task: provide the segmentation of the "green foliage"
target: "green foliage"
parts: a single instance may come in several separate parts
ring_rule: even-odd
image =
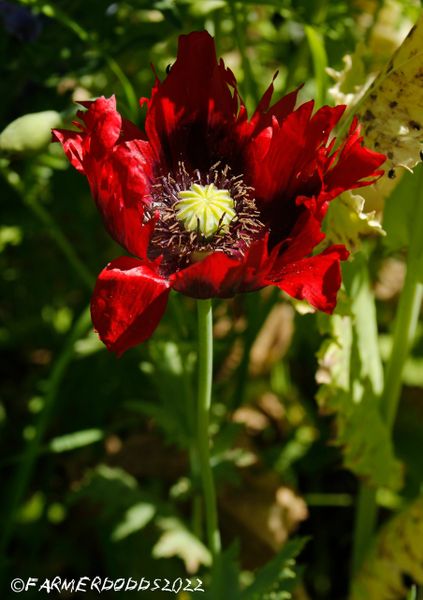
[[[334,416],[336,436],[315,408],[315,352],[322,343],[315,314],[292,317],[269,327],[267,317],[275,305],[286,300],[267,291],[215,303],[215,378],[211,428],[213,470],[217,480],[225,552],[212,570],[203,535],[204,518],[195,453],[188,451],[195,430],[194,391],[196,383],[196,319],[191,300],[171,294],[168,310],[153,339],[118,360],[106,352],[91,328],[88,306],[96,276],[106,263],[123,252],[105,234],[86,182],[67,165],[59,145],[49,145],[51,126],[70,125],[77,109],[74,101],[115,94],[121,113],[141,126],[146,113],[139,110],[138,97],[149,95],[154,81],[151,62],[161,80],[174,60],[178,34],[206,28],[215,36],[218,52],[235,73],[250,112],[278,69],[274,99],[302,84],[301,101],[315,97],[320,105],[329,96],[326,66],[340,74],[335,99],[356,100],[375,68],[372,57],[378,31],[383,31],[379,55],[391,53],[392,39],[417,14],[416,2],[322,2],[318,0],[250,0],[243,2],[184,0],[123,2],[22,0],[11,5],[28,9],[39,25],[32,39],[20,38],[1,17],[0,196],[2,219],[0,230],[0,415],[2,480],[0,554],[7,559],[0,597],[10,597],[9,583],[13,576],[72,577],[92,573],[115,577],[185,577],[198,570],[207,598],[249,600],[296,598],[298,585],[314,600],[346,597],[351,524],[355,499],[354,474],[374,485],[398,490],[403,474],[394,453],[405,463],[405,484],[400,496],[385,489],[383,506],[392,510],[417,494],[421,485],[421,402],[423,347],[420,333],[404,372],[405,387],[394,446],[378,413],[382,376],[376,325],[388,340],[396,300],[379,301],[376,315],[370,284],[382,255],[404,253],[416,218],[420,175],[404,177],[388,202],[384,218],[385,237],[358,195],[344,195],[330,206],[327,218],[327,242],[347,244],[352,251],[366,247],[362,238],[374,236],[368,258],[358,257],[344,269],[346,292],[340,298],[338,315],[319,319],[326,338],[319,354],[319,406]],[[420,49],[413,56],[421,24],[393,60],[393,70],[377,82],[376,116],[391,162],[413,166],[421,148],[421,134],[408,123],[420,120],[420,89],[414,82],[421,66]],[[312,535],[302,558],[305,570],[294,564],[304,544],[303,537],[281,542],[274,509],[285,514],[293,532],[299,521],[294,502],[281,505],[270,492],[260,536],[235,520],[238,496],[246,506],[247,488],[256,477],[270,478],[278,489],[287,485],[311,502],[308,519],[302,522],[300,535]],[[367,580],[399,583],[399,572],[420,581],[420,574],[407,553],[419,555],[420,524],[404,517],[375,552]],[[408,86],[393,114],[385,109],[397,91],[396,80]],[[365,131],[374,123],[365,112],[374,108],[367,99],[361,109]],[[225,493],[236,486],[231,514],[225,511]],[[253,361],[258,340],[265,361],[258,367]],[[248,506],[252,521],[260,517],[256,503]],[[393,145],[391,129],[406,125]],[[370,141],[379,141],[380,131],[367,131]],[[353,57],[341,74],[345,54]],[[338,468],[342,459],[349,472]]]
[[[383,527],[366,559],[363,567],[355,579],[350,600],[401,600],[408,594],[412,598],[417,596],[417,590],[413,584],[408,593],[405,581],[407,577],[417,585],[423,585],[423,498],[418,498],[394,517]]]
[[[419,220],[422,214],[422,206],[423,196],[422,192],[423,182],[423,169],[420,164],[415,170],[414,174],[410,173],[405,173],[400,182],[396,187],[387,202],[384,214],[384,226],[388,234],[385,244],[388,251],[393,252],[409,248],[413,255],[413,266],[416,270],[419,280],[423,282],[423,243],[419,232],[415,232],[415,225]]]
[[[236,600],[288,600],[292,598],[292,592],[297,581],[298,572],[294,561],[302,551],[308,540],[304,538],[295,538],[285,544],[272,560],[254,574],[253,581],[245,587],[241,589],[240,582],[239,566],[237,561],[238,548],[235,544],[222,555],[212,571],[212,578],[210,587],[207,591],[206,598],[212,600],[217,600],[223,597],[227,596]]]
[[[369,285],[364,255],[357,255],[352,263],[345,266],[345,280],[350,301],[351,315],[335,315],[331,318],[325,317],[321,319],[323,330],[329,336],[323,343],[318,355],[320,368],[317,374],[318,381],[321,385],[317,397],[319,404],[324,411],[334,415],[336,423],[336,443],[342,447],[345,466],[362,478],[371,486],[398,489],[402,481],[400,465],[395,457],[388,429],[382,420],[379,407],[379,396],[382,389],[382,369],[379,355],[377,333],[374,323],[375,308]]]
[[[0,133],[0,153],[11,155],[20,155],[34,153],[39,153],[47,147],[51,140],[51,129],[59,127],[62,120],[60,115],[55,111],[50,110],[37,113],[27,114],[14,120]]]

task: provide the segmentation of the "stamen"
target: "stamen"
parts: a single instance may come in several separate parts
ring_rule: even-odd
[[[159,178],[153,187],[151,206],[145,210],[144,218],[147,222],[155,214],[159,215],[148,251],[151,258],[162,255],[161,270],[170,272],[183,268],[215,251],[221,251],[229,256],[238,257],[244,254],[253,241],[257,239],[264,227],[253,197],[253,189],[244,183],[242,174],[232,175],[230,167],[219,162],[215,164],[204,174],[197,169],[189,173],[182,161],[173,172]]]

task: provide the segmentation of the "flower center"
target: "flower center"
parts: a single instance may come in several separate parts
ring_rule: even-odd
[[[242,174],[233,175],[229,166],[216,163],[205,172],[187,170],[184,163],[180,162],[176,169],[166,175],[157,177],[152,189],[150,206],[144,209],[144,222],[157,218],[147,254],[152,260],[161,255],[161,269],[165,272],[171,272],[186,267],[213,252],[220,251],[234,258],[242,256],[263,230],[264,226],[260,219],[260,212],[256,206],[253,196],[253,189],[244,183]]]
[[[220,189],[212,183],[206,185],[202,185],[194,182],[188,190],[180,191],[178,194],[179,201],[175,203],[174,207],[177,220],[181,221],[187,231],[196,231],[202,234],[205,238],[209,238],[218,232],[224,232],[228,231],[229,225],[236,215],[234,201],[227,189]]]

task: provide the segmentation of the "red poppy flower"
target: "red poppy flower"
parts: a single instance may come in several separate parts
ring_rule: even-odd
[[[250,120],[238,92],[234,76],[216,56],[213,38],[207,32],[195,32],[180,38],[177,59],[163,83],[157,79],[150,99],[141,99],[148,105],[144,133],[118,113],[114,96],[81,103],[87,110],[79,113],[79,131],[54,130],[54,138],[61,143],[72,165],[87,177],[94,198],[109,232],[132,256],[115,259],[99,275],[92,299],[92,317],[95,328],[108,348],[119,354],[150,337],[163,315],[171,288],[193,298],[227,297],[273,285],[325,312],[333,312],[341,280],[340,263],[349,256],[344,246],[336,245],[313,257],[312,250],[324,239],[321,224],[329,202],[343,191],[372,183],[383,172],[377,170],[386,157],[363,147],[358,125],[355,120],[346,139],[335,153],[329,136],[346,108],[325,106],[313,114],[313,101],[308,102],[295,109],[297,90],[270,106],[273,87],[271,83]]]

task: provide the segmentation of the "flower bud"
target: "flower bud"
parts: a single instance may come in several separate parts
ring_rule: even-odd
[[[52,110],[35,113],[30,113],[18,118],[10,123],[0,134],[0,153],[11,155],[21,155],[37,153],[41,151],[48,145],[51,140],[51,129],[60,126],[61,122],[61,117],[59,113]]]

